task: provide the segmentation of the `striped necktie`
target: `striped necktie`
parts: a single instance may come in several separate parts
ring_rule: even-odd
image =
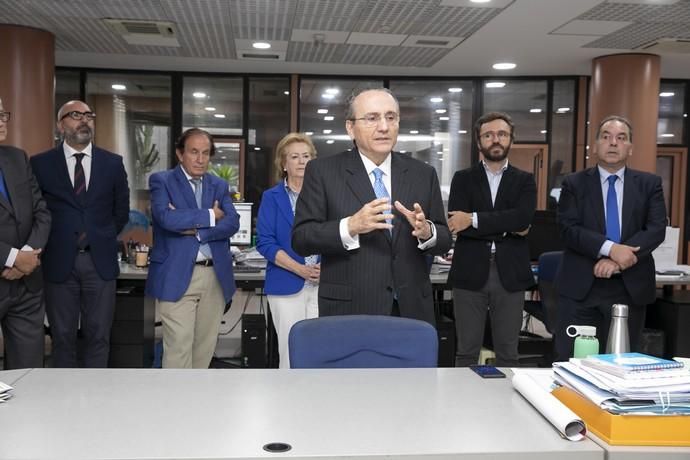
[[[84,153],[75,153],[74,156],[76,160],[74,171],[74,192],[78,202],[83,206],[85,197],[86,187],[85,175],[83,167],[82,162],[85,155]]]

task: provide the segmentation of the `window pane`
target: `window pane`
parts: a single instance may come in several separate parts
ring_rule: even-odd
[[[485,80],[483,89],[484,113],[495,111],[504,112],[511,116],[515,124],[515,142],[546,142],[546,116],[547,82],[543,80]]]
[[[439,80],[405,80],[403,81],[391,81],[390,88],[399,100],[401,113],[400,130],[396,150],[410,155],[433,166],[437,172],[444,200],[447,200],[453,175],[456,171],[471,166],[472,116],[473,86],[471,81]]]
[[[383,82],[379,80],[361,80],[351,79],[345,80],[323,79],[306,79],[301,79],[300,98],[300,131],[311,134],[318,156],[329,156],[350,149],[353,145],[345,129],[345,117],[348,99],[353,92],[361,88],[374,87],[383,87]]]
[[[685,83],[681,83],[662,82],[660,86],[659,107],[659,111],[657,133],[657,144],[683,144],[683,138],[684,115]]]
[[[550,153],[550,165],[548,175],[548,189],[547,209],[556,209],[561,183],[564,177],[572,171],[573,157],[574,153],[575,105],[575,80],[555,80],[553,84],[553,111],[551,115],[551,123],[552,127]]]
[[[249,79],[249,98],[248,143],[246,154],[246,160],[245,201],[253,203],[252,213],[256,216],[262,192],[273,185],[273,162],[275,146],[284,135],[288,133],[290,124],[290,82],[288,77],[264,78],[257,78]]]
[[[183,131],[189,128],[195,127],[203,129],[215,135],[229,135],[242,136],[243,114],[242,108],[243,98],[243,81],[241,77],[226,78],[214,77],[184,77],[183,90]]]

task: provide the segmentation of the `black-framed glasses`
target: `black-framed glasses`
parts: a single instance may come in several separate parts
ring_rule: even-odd
[[[6,123],[10,121],[11,116],[11,112],[7,111],[0,111],[0,121],[4,122]]]
[[[369,127],[376,126],[382,119],[386,121],[387,124],[396,124],[399,122],[400,118],[399,114],[394,112],[389,112],[385,114],[375,113],[366,113],[363,117],[357,118],[350,118],[350,121],[354,122],[357,121],[362,121],[365,126]]]
[[[83,119],[90,121],[96,118],[96,113],[92,112],[69,111],[60,118],[60,121],[67,117],[69,117],[74,120],[79,121]]]
[[[500,141],[504,141],[511,138],[511,133],[506,131],[501,130],[497,132],[492,131],[488,131],[480,134],[480,138],[484,141],[491,141],[495,138],[499,139]]]

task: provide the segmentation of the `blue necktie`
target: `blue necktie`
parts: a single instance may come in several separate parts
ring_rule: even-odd
[[[376,167],[372,172],[373,172],[375,179],[373,188],[376,196],[376,198],[384,198],[382,197],[390,198],[389,194],[382,179],[383,171]],[[389,218],[385,221],[390,225],[391,221]]]
[[[191,179],[194,189],[195,198],[197,206],[201,209],[202,207],[201,202],[202,204],[202,183],[201,179]],[[200,244],[199,251],[208,259],[212,259],[212,254],[210,248],[208,244]]]
[[[8,202],[10,202],[9,195],[6,186],[4,176],[1,169],[0,170],[0,195],[5,198]]]
[[[620,243],[620,227],[617,195],[615,187],[615,183],[618,178],[618,175],[610,175],[607,179],[609,184],[606,202],[606,233],[607,239],[616,243]]]

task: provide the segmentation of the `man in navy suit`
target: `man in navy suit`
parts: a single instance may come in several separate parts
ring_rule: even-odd
[[[319,316],[358,314],[396,315],[418,319],[435,324],[435,317],[427,256],[444,254],[450,247],[451,239],[446,220],[437,174],[434,168],[408,155],[392,151],[398,136],[400,116],[398,101],[388,89],[365,89],[351,97],[346,118],[346,129],[356,148],[330,157],[316,159],[307,163],[303,187],[297,203],[291,244],[298,255],[318,254],[322,255],[319,294]]]
[[[15,147],[0,145],[0,260],[2,264],[0,279],[0,320],[5,344],[4,369],[43,367],[44,343],[44,309],[42,299],[42,277],[39,257],[47,241],[50,227],[50,214],[42,197],[25,152]],[[0,99],[0,143],[6,138],[10,112],[5,112]]]
[[[597,159],[597,166],[568,176],[563,183],[559,202],[558,217],[565,249],[557,281],[560,296],[556,337],[556,359],[563,362],[572,356],[573,340],[564,332],[569,324],[596,326],[602,353],[606,344],[610,325],[612,304],[623,303],[629,306],[629,327],[631,351],[638,351],[645,318],[645,306],[656,301],[655,270],[652,252],[665,238],[666,212],[661,177],[626,167],[627,158],[633,153],[632,126],[628,120],[619,116],[610,116],[603,119],[598,128],[593,153]]]
[[[458,340],[457,366],[477,364],[484,334],[487,311],[490,315],[494,350],[496,354],[496,366],[517,366],[519,333],[521,329],[525,290],[534,284],[530,263],[528,243],[524,237],[532,221],[536,204],[536,187],[533,175],[510,165],[508,157],[515,135],[513,122],[506,113],[492,112],[481,117],[474,126],[475,141],[484,159],[469,169],[456,172],[452,180],[448,204],[450,230],[457,235],[449,281],[453,287],[453,299]]]
[[[208,368],[214,351],[224,307],[232,298],[235,288],[229,244],[229,238],[239,230],[239,216],[231,202],[227,182],[207,172],[211,157],[216,153],[211,135],[204,130],[193,128],[184,132],[176,145],[176,153],[179,165],[172,170],[156,173],[150,177],[151,205],[153,221],[154,239],[145,293],[155,298],[163,325],[163,368]]]
[[[95,115],[83,101],[69,101],[61,107],[57,116],[57,127],[64,140],[58,147],[32,157],[31,164],[52,216],[50,235],[42,259],[44,268],[46,311],[51,329],[53,367],[108,367],[110,333],[114,314],[116,281],[119,271],[117,256],[117,236],[128,221],[129,207],[129,190],[122,157],[93,145]],[[83,347],[77,359],[77,330],[80,326],[83,333]]]

